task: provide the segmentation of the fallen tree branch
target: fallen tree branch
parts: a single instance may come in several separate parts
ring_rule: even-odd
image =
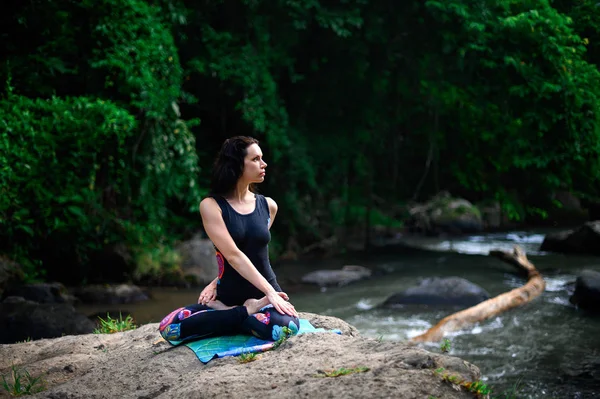
[[[490,251],[489,255],[496,257],[519,268],[527,273],[528,282],[523,286],[489,299],[474,306],[448,316],[443,319],[437,324],[421,335],[412,338],[412,342],[433,342],[440,341],[447,332],[455,331],[463,329],[468,326],[488,319],[513,308],[521,306],[529,302],[539,296],[545,290],[545,282],[539,272],[535,267],[527,258],[525,253],[519,246],[515,246],[513,252],[502,251],[496,250]]]

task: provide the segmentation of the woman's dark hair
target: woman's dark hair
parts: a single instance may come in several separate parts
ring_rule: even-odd
[[[251,137],[245,136],[236,136],[225,140],[216,158],[213,166],[210,190],[211,195],[228,195],[234,191],[238,180],[242,176],[244,167],[244,160],[247,154],[247,148],[253,144],[259,144],[259,141]],[[249,189],[254,192],[254,187],[252,184]]]

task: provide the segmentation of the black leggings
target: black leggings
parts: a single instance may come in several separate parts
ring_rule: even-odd
[[[160,323],[159,330],[164,339],[168,341],[176,341],[180,342],[221,335],[250,334],[264,340],[277,340],[285,333],[284,328],[288,328],[293,335],[299,331],[299,318],[279,313],[270,305],[263,308],[257,313],[248,316],[246,307],[239,306],[226,310],[216,310],[201,304],[194,304],[177,309],[165,317]]]

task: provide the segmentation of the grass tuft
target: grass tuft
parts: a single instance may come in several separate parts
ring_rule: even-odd
[[[242,364],[251,362],[259,359],[260,358],[257,353],[244,353],[238,356],[238,362]]]
[[[464,380],[459,376],[446,372],[444,368],[439,368],[434,371],[440,375],[444,381],[450,383],[458,389],[462,388],[466,390],[475,394],[477,398],[488,399],[492,391],[491,388],[484,383],[478,380],[473,382]]]
[[[2,375],[2,385],[9,395],[17,397],[27,395],[32,395],[40,392],[45,389],[44,383],[40,376],[36,377],[32,377],[28,371],[24,369],[20,369],[14,365],[11,368],[11,372],[8,378],[4,375]]]
[[[124,320],[120,313],[118,319],[112,319],[107,312],[107,318],[105,319],[98,317],[100,324],[99,328],[95,329],[94,332],[96,334],[109,334],[131,330],[137,328],[131,315],[127,315],[127,316]]]
[[[272,349],[276,349],[285,341],[293,335],[293,331],[289,328],[284,326],[283,328],[282,326],[282,331],[284,334],[276,341],[275,342],[272,348]]]
[[[319,377],[337,377],[350,374],[365,372],[369,371],[369,367],[360,367],[350,368],[340,367],[340,368],[333,370],[326,370],[319,372],[324,375],[316,375]]]
[[[446,353],[450,351],[451,347],[451,342],[448,338],[444,338],[440,345],[440,351],[441,349],[442,353]]]

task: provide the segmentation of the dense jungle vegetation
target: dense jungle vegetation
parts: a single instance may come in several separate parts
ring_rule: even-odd
[[[594,0],[495,0],[398,1],[394,0],[206,0],[7,0],[0,18],[1,56],[0,77],[0,253],[25,265],[29,278],[69,274],[74,282],[90,281],[98,274],[89,258],[105,247],[124,243],[134,253],[131,274],[138,258],[163,259],[174,242],[201,229],[197,203],[207,192],[211,162],[225,137],[248,134],[259,139],[269,166],[269,177],[259,190],[277,199],[280,210],[274,229],[273,253],[307,245],[366,224],[395,224],[401,204],[424,200],[443,189],[475,202],[498,201],[510,218],[523,220],[546,215],[555,205],[551,194],[562,189],[590,201],[598,201],[600,168],[600,75],[597,65],[600,55],[600,9]]]

